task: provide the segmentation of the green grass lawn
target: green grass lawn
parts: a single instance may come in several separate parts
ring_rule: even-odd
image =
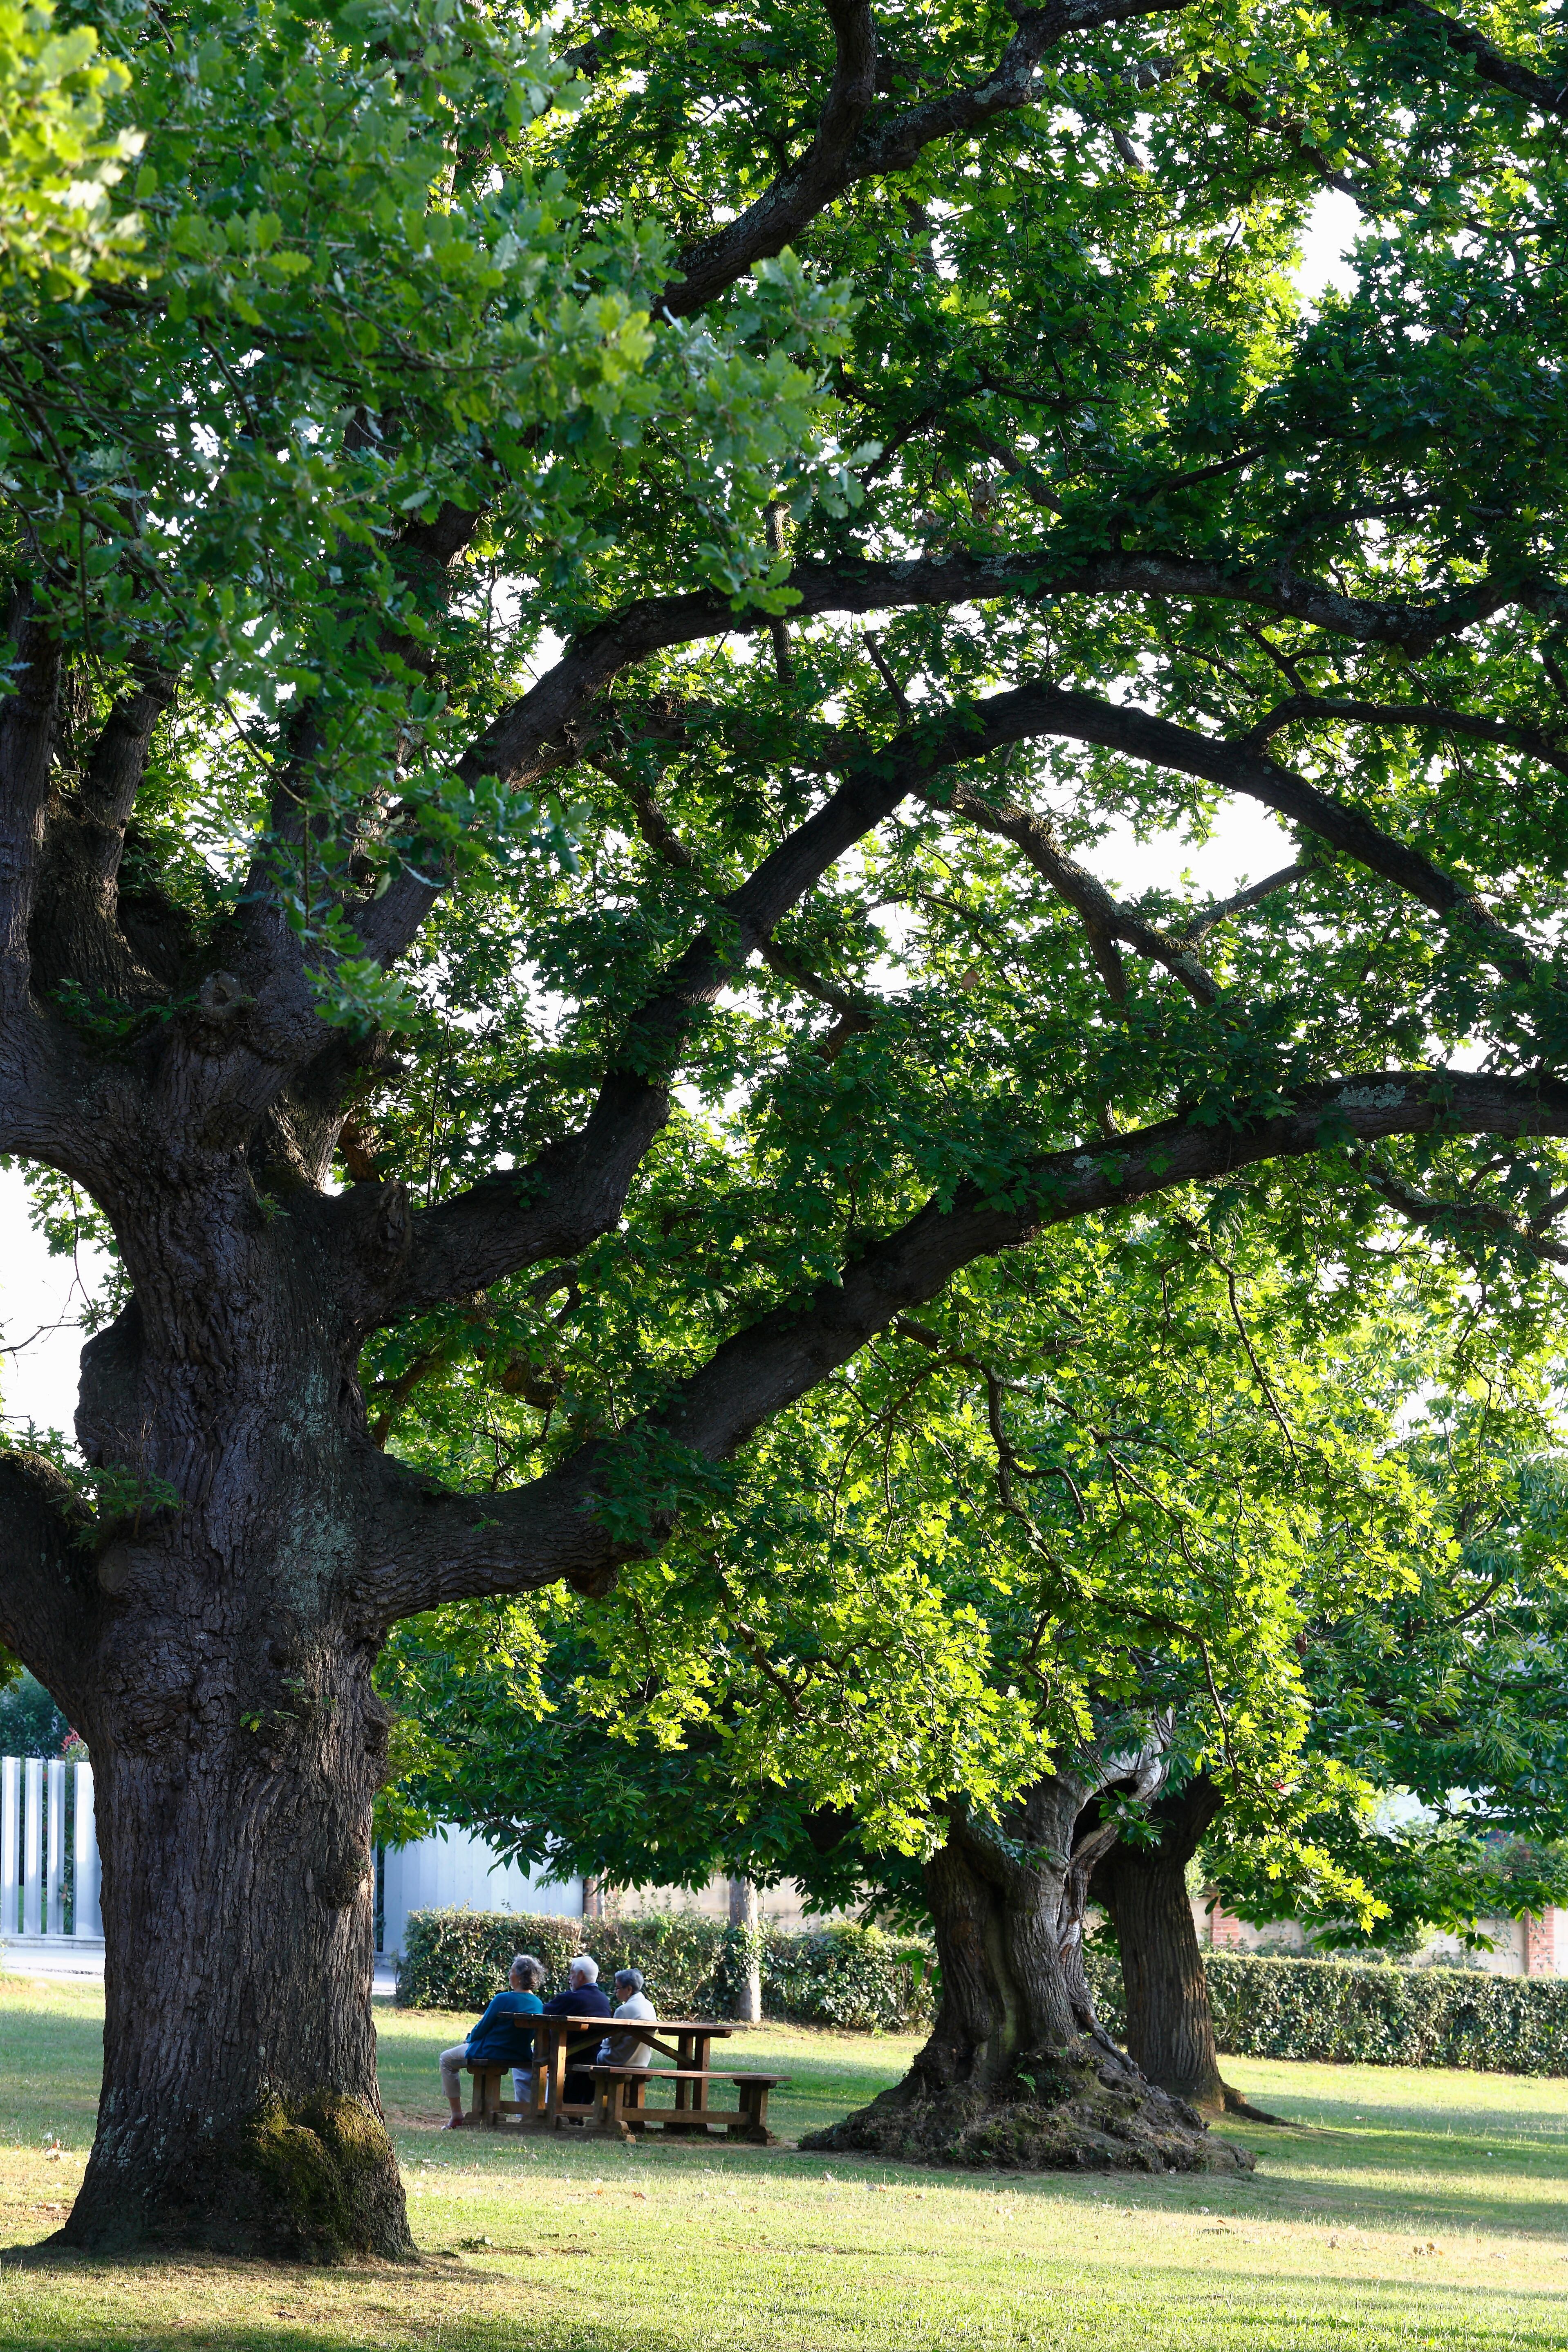
[[[1568,2347],[1568,2081],[1232,2062],[1226,2071],[1251,2096],[1304,2127],[1235,2133],[1261,2155],[1249,2179],[967,2176],[775,2151],[443,2135],[434,2055],[470,2021],[381,2009],[382,2081],[426,2265],[322,2273],[222,2259],[0,2265],[0,2345],[88,2352],[304,2352],[304,2347],[428,2347],[428,2352],[607,2352],[742,2347],[763,2352],[923,2352],[923,2347],[1092,2347],[1102,2352],[1415,2352],[1423,2347]],[[68,2208],[91,2135],[102,1998],[98,1990],[0,1977],[0,2249],[44,2237]],[[787,2139],[897,2079],[913,2042],[767,2027],[744,2037],[747,2059],[794,2077],[775,2116]]]

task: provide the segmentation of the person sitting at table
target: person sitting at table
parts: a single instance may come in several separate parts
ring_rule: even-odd
[[[613,2007],[597,1982],[597,1964],[590,1956],[579,1955],[569,1964],[568,1990],[542,2004],[542,2014],[579,2018],[609,2017]],[[566,2074],[562,2094],[566,2104],[589,2105],[594,2095],[592,2074],[578,2067]],[[597,2032],[569,2035],[567,2042],[568,2064],[597,2046]]]
[[[519,2014],[538,2015],[543,2011],[536,1989],[544,1979],[543,1965],[531,1955],[517,1954],[509,1969],[509,1990],[497,1993],[465,2042],[441,2053],[439,2062],[442,2083],[449,2102],[450,2116],[443,2129],[458,2128],[464,2124],[459,2071],[465,2064],[472,2068],[483,2065],[512,2066],[521,2055],[525,2066],[531,2058],[531,2036],[519,2032],[510,2021]]]
[[[616,1971],[614,1987],[619,2001],[614,2012],[616,2020],[656,2021],[656,2010],[644,1994],[644,1977],[636,1968]],[[649,2042],[629,2033],[605,2037],[600,2045],[596,2058],[600,2064],[644,2068],[651,2064],[654,2048]]]

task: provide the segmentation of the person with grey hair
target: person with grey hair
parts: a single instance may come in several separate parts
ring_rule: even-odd
[[[613,2007],[597,1982],[597,1963],[586,1954],[573,1958],[568,1970],[568,1989],[543,2004],[543,2014],[579,2018],[608,2018]],[[567,2045],[568,2063],[576,2062],[574,2069],[566,2074],[563,2091],[567,2103],[586,2105],[593,2098],[593,2077],[581,2064],[584,2054],[597,2049],[598,2032],[569,2035]]]
[[[543,2013],[538,1992],[545,1973],[542,1963],[531,1955],[515,1954],[509,1970],[509,1989],[496,1995],[465,2042],[440,2053],[439,2068],[450,2111],[445,2130],[463,2126],[460,2071],[463,2066],[521,2066],[526,2071],[532,2058],[532,2034],[521,2032],[512,2024],[513,2017]],[[526,2077],[514,2072],[514,2086]]]
[[[616,1971],[614,1985],[619,2001],[613,2013],[617,2020],[655,2021],[656,2010],[645,1995],[643,1972],[633,1968]],[[628,2032],[604,2038],[598,2052],[598,2063],[643,2068],[650,2066],[654,2050],[650,2042]]]

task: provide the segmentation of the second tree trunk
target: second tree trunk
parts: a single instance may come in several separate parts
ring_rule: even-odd
[[[1207,1985],[1186,1885],[1186,1865],[1220,1808],[1220,1794],[1202,1774],[1176,1795],[1152,1807],[1151,1818],[1163,1829],[1159,1845],[1143,1846],[1119,1840],[1096,1864],[1089,1892],[1111,1917],[1121,1952],[1129,2053],[1150,2081],[1210,2116],[1224,2112],[1226,2090],[1220,2074]]]
[[[1099,2027],[1083,1968],[1082,1927],[1089,1872],[1116,1831],[1084,1824],[1087,1792],[1076,1780],[1051,1778],[1031,1789],[1000,1834],[959,1815],[925,1872],[941,1970],[941,2001],[932,2033],[904,2080],[867,2107],[803,2141],[802,2146],[986,2168],[1163,2170],[1233,2169],[1249,2166],[1250,2156],[1211,2136],[1194,2108],[1152,2085]]]

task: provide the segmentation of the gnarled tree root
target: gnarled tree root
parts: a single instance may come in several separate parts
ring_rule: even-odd
[[[1228,2172],[1251,2170],[1256,2160],[1250,2152],[1210,2134],[1199,2113],[1186,2103],[1153,2087],[1126,2060],[1109,2056],[1087,2037],[1067,2051],[1025,2059],[1004,2084],[939,2090],[915,2074],[861,2110],[802,2138],[801,2148],[839,2153],[868,2153],[889,2159],[984,2169]]]
[[[1290,2119],[1257,2106],[1230,2084],[1223,2083],[1223,2114],[1240,2117],[1245,2120],[1275,2127],[1295,2128]]]

